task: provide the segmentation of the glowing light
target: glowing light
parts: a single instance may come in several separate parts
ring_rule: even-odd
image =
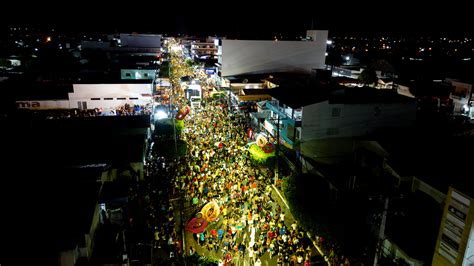
[[[469,111],[469,107],[466,103],[465,105],[463,105],[464,112],[468,112]]]
[[[167,118],[168,116],[166,112],[159,110],[161,111],[157,111],[154,116],[155,120],[159,120]]]

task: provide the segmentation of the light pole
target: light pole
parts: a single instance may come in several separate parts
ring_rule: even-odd
[[[385,230],[387,219],[389,204],[390,201],[397,200],[401,200],[405,198],[406,197],[402,194],[398,194],[400,195],[385,195],[384,206],[384,208],[382,212],[380,225],[379,229],[378,240],[377,239],[378,245],[378,249],[376,249],[376,253],[374,259],[374,265],[378,265],[378,260],[382,257],[383,253],[383,243],[385,239]]]
[[[388,195],[385,199],[383,212],[382,213],[381,221],[379,229],[379,230],[376,253],[374,257],[374,264],[372,265],[376,266],[378,265],[378,261],[380,258],[382,254],[382,249],[383,241],[385,237],[385,228],[387,216],[388,206],[389,202],[389,198]]]

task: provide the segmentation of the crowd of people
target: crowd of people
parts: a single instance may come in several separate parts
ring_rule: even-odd
[[[172,160],[159,156],[155,153],[151,152],[148,156],[145,168],[145,180],[140,180],[138,178],[132,178],[132,183],[129,188],[128,199],[127,228],[130,233],[128,236],[128,242],[135,246],[145,243],[148,251],[150,244],[153,248],[152,253],[160,253],[163,260],[172,257],[182,256],[182,240],[179,236],[179,224],[176,223],[173,205],[171,201],[173,196],[172,192],[171,181],[175,174],[175,165]],[[141,257],[132,257],[135,258],[141,260]],[[130,255],[138,256],[135,253]],[[159,258],[154,258],[155,262]]]
[[[149,115],[152,113],[151,106],[140,105],[136,105],[124,104],[125,105],[118,106],[114,108],[105,108],[83,109],[40,109],[36,110],[24,109],[19,109],[19,112],[26,113],[33,115],[33,117],[41,118],[50,120],[54,119],[58,119],[87,117],[110,116],[124,116],[145,115]]]
[[[241,148],[247,144],[246,128],[248,124],[247,118],[238,114],[228,113],[226,103],[212,102],[201,109],[195,110],[185,119],[186,126],[183,136],[188,148],[187,156],[181,159],[177,166],[177,177],[174,182],[175,188],[183,191],[187,199],[193,208],[195,214],[199,213],[206,204],[213,201],[219,206],[220,215],[216,221],[211,221],[203,233],[194,234],[195,244],[199,245],[201,250],[207,250],[206,255],[220,259],[223,265],[237,265],[239,261],[247,260],[254,265],[260,265],[265,254],[279,265],[292,262],[296,265],[309,265],[314,252],[310,241],[300,227],[294,222],[288,225],[285,219],[285,214],[272,196],[272,172],[262,168],[254,167],[251,163],[248,152]],[[192,248],[189,252],[194,253],[196,249]]]
[[[147,174],[147,179],[146,179],[148,191],[145,194],[145,199],[146,227],[148,231],[152,233],[152,241],[154,249],[163,249],[170,257],[177,256],[182,256],[182,240],[178,235],[179,226],[175,220],[175,214],[172,202],[171,202],[173,195],[170,185],[176,171],[174,162],[163,157],[152,154],[149,159],[146,170]]]

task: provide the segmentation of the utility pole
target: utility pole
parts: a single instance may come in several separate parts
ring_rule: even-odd
[[[385,236],[384,231],[385,233],[385,228],[387,216],[388,207],[389,203],[389,199],[388,195],[385,199],[383,212],[382,213],[381,223],[380,223],[376,252],[374,258],[374,266],[378,266],[378,261],[380,258],[382,254],[382,247]]]

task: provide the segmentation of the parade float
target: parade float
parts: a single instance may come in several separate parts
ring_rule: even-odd
[[[190,107],[189,106],[185,106],[179,110],[175,117],[175,126],[177,131],[180,132],[184,129],[184,118],[188,115],[190,111]]]
[[[266,163],[268,159],[275,156],[275,148],[273,144],[269,142],[267,138],[264,135],[260,134],[258,135],[257,135],[255,143],[253,143],[249,146],[249,150],[251,158],[256,162],[259,163]]]

